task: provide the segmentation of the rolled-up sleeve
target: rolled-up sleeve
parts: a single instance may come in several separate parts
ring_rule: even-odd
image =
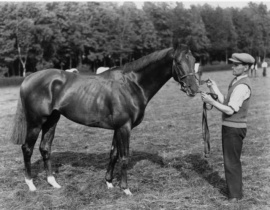
[[[228,105],[229,106],[236,112],[238,112],[243,103],[246,99],[250,97],[250,89],[247,85],[243,84],[239,84],[233,91],[230,98]]]

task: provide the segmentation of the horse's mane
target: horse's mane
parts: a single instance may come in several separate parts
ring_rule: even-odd
[[[158,51],[154,52],[139,59],[129,63],[126,63],[123,67],[123,72],[125,73],[133,71],[139,71],[143,69],[150,64],[157,61],[162,59],[167,56],[168,52],[173,48],[168,48]]]

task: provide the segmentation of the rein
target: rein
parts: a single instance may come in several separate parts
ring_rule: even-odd
[[[208,126],[207,114],[207,110],[212,110],[213,106],[214,105],[206,105],[208,104],[204,102],[203,105],[202,122],[202,134],[204,142],[204,149],[205,157],[208,158],[210,153],[210,134]],[[219,99],[218,98],[217,94],[211,93],[206,93],[209,95],[215,100]]]

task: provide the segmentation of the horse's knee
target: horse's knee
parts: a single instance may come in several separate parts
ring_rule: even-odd
[[[49,150],[41,146],[39,149],[41,154],[43,158],[43,160],[48,160],[50,158],[50,154]]]
[[[33,152],[33,149],[28,146],[27,144],[23,144],[21,147],[21,148],[23,152],[24,158],[30,158]]]

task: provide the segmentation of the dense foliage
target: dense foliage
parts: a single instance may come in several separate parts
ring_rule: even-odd
[[[187,9],[182,3],[145,2],[143,8],[139,10],[133,2],[127,2],[120,4],[113,2],[22,2],[13,3],[0,2],[0,44],[1,48],[0,55],[0,75],[22,75],[26,72],[31,72],[52,67],[61,69],[76,68],[94,71],[100,66],[118,66],[139,58],[154,51],[172,46],[172,40],[177,39],[182,42],[190,45],[198,61],[204,64],[219,61],[227,62],[227,58],[234,52],[239,51],[248,52],[258,59],[264,59],[270,52],[270,14],[265,4],[250,3],[242,9],[230,8],[223,9],[219,7],[214,8],[206,4],[202,6],[197,5]]]

